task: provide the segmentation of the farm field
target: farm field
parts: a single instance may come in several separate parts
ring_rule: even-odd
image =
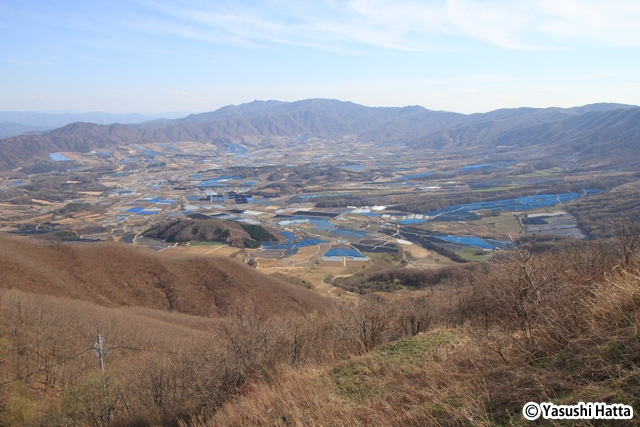
[[[485,261],[489,255],[474,255],[480,248],[504,248],[531,230],[520,225],[526,215],[558,212],[573,204],[586,202],[615,187],[629,183],[627,171],[576,173],[565,167],[555,167],[524,174],[515,172],[541,155],[535,152],[523,155],[505,150],[501,159],[479,162],[473,160],[473,149],[462,149],[457,153],[433,153],[406,161],[383,154],[393,151],[393,145],[351,140],[320,141],[310,137],[298,155],[286,157],[288,140],[275,138],[271,147],[253,146],[239,142],[217,146],[188,142],[131,147],[130,151],[104,149],[99,154],[61,153],[78,165],[76,177],[59,182],[56,173],[26,175],[19,180],[0,174],[0,189],[12,190],[28,187],[32,191],[65,191],[67,181],[79,183],[67,199],[53,200],[40,196],[0,203],[0,232],[68,241],[117,241],[158,251],[164,257],[218,256],[235,258],[266,272],[286,270],[309,275],[309,281],[319,287],[324,277],[343,274],[351,269],[390,268],[431,269],[466,261]],[[161,225],[207,221],[219,221],[220,233],[211,235],[193,225],[191,240],[180,242],[162,241],[144,236]],[[549,234],[563,227],[565,237],[585,237],[579,231],[580,217],[574,222],[547,227]],[[427,233],[410,239],[405,231]],[[425,209],[408,209],[410,203],[419,203]],[[98,166],[106,171],[98,176],[91,173]],[[223,237],[225,227],[232,231],[228,241]],[[397,238],[407,242],[413,245],[398,245]],[[277,241],[262,240],[273,234]]]
[[[458,252],[465,260],[479,262],[484,262],[489,260],[493,254],[491,252],[487,252],[483,250],[481,250],[470,248],[465,248]]]
[[[517,238],[520,233],[521,233],[522,229],[518,220],[513,214],[501,214],[498,216],[493,216],[469,222],[469,226],[473,225],[481,227],[486,227],[494,233],[494,236],[500,240],[505,240],[505,238]]]
[[[192,247],[199,246],[216,246],[223,245],[223,243],[221,242],[216,242],[198,241],[191,241],[190,243],[189,241],[189,246],[194,246]]]

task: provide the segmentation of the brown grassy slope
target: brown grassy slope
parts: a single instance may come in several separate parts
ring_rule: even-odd
[[[224,315],[229,306],[240,298],[251,297],[258,304],[274,312],[305,312],[313,310],[325,311],[329,304],[327,299],[308,290],[264,275],[236,261],[225,258],[204,258],[165,259],[159,254],[118,243],[104,244],[51,244],[10,237],[0,237],[0,287],[17,289],[22,291],[73,298],[108,306],[139,306],[207,316]]]
[[[210,330],[221,322],[221,318],[208,318],[161,310],[136,307],[104,307],[93,303],[48,295],[28,293],[15,290],[0,289],[0,333],[11,342],[8,347],[30,345],[40,342],[39,348],[66,354],[75,354],[80,349],[90,347],[94,341],[98,328],[109,342],[109,347],[117,344],[138,348],[145,347],[158,350],[169,350],[190,343],[199,338],[211,339]],[[15,352],[5,359],[10,362],[16,357]],[[55,337],[62,338],[56,343]],[[10,373],[5,377],[11,377]]]

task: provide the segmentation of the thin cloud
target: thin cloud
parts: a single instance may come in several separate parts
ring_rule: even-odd
[[[446,38],[475,40],[492,45],[519,50],[556,48],[564,43],[591,41],[620,45],[640,45],[640,3],[628,0],[613,0],[609,2],[586,0],[538,0],[507,2],[495,0],[442,0],[429,2],[410,0],[391,2],[379,0],[364,0],[309,2],[276,0],[254,3],[251,7],[240,3],[221,3],[216,6],[190,3],[177,7],[173,4],[154,3],[166,15],[163,21],[142,23],[141,28],[214,43],[225,43],[250,47],[280,44],[331,50],[348,50],[355,45],[366,45],[391,49],[425,51],[441,48]]]
[[[609,0],[605,2],[589,0],[567,0],[563,1],[549,0],[540,0],[540,8],[547,18],[546,22],[541,27],[542,32],[568,39],[580,38],[593,40],[612,45],[627,46],[640,46],[640,27],[638,23],[640,16],[640,2],[627,0]]]

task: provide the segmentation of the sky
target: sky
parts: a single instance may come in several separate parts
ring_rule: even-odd
[[[122,1],[0,0],[0,111],[100,111],[117,113],[204,112],[257,99],[291,101],[312,98],[331,98],[372,106],[420,105],[428,109],[471,113],[518,107],[568,107],[598,102],[640,104],[640,0],[344,0],[206,0],[128,0]]]

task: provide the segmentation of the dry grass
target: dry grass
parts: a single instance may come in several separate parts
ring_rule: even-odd
[[[473,289],[460,292],[456,298],[430,300],[433,324],[459,324],[453,328],[437,328],[425,333],[388,344],[346,361],[287,373],[284,377],[265,383],[257,383],[247,393],[225,404],[208,420],[194,421],[193,426],[250,425],[340,426],[384,426],[391,425],[424,426],[492,425],[521,426],[530,424],[519,415],[523,404],[529,401],[552,401],[558,404],[573,404],[579,401],[622,403],[640,408],[640,270],[638,266],[616,267],[615,247],[599,244],[560,248],[556,253],[529,256],[524,252],[501,260],[488,275],[481,276]],[[584,420],[579,425],[638,425],[637,414],[635,420],[610,422]],[[569,421],[547,421],[551,425],[575,425]]]
[[[320,362],[334,357],[321,348],[331,342],[330,332],[316,314],[303,316],[292,313],[276,316],[263,305],[248,299],[230,308],[230,317],[210,319],[146,308],[105,307],[82,301],[1,289],[0,294],[0,396],[0,424],[17,425],[26,420],[31,425],[54,425],[71,423],[75,425],[135,425],[136,420],[175,423],[176,419],[186,418],[222,403],[240,391],[255,378],[266,378],[278,372],[280,365],[296,364],[308,359]],[[103,397],[98,359],[91,353],[98,330],[106,340],[106,388]]]
[[[119,243],[105,244],[49,244],[25,239],[0,237],[0,287],[82,300],[106,306],[138,306],[204,316],[224,315],[226,308],[235,301],[248,295],[278,313],[293,311],[301,313],[316,310],[323,312],[329,308],[328,300],[308,290],[265,276],[237,261],[222,257],[192,257],[173,259],[154,252]]]
[[[451,358],[466,346],[465,338],[456,331],[443,329],[396,342],[369,353],[335,365],[291,371],[273,382],[254,386],[245,394],[224,405],[211,419],[192,424],[198,426],[258,426],[277,425],[312,426],[464,425],[472,421],[474,425],[488,425],[488,415],[484,409],[483,386],[473,371],[461,375],[460,372],[448,372],[446,368],[456,362]]]
[[[322,313],[278,312],[258,299],[238,298],[227,305],[222,318],[208,318],[142,307],[104,307],[92,303],[13,290],[1,292],[0,369],[3,378],[10,379],[21,373],[36,373],[0,391],[0,420],[3,424],[122,426],[156,425],[229,426],[291,425],[300,426],[460,426],[528,426],[520,414],[523,404],[530,401],[569,404],[581,401],[620,402],[640,408],[640,264],[635,256],[622,267],[615,245],[599,242],[559,246],[552,252],[538,253],[523,246],[518,251],[495,258],[489,269],[478,269],[464,281],[469,285],[437,289],[417,299],[409,297],[390,302],[371,296],[337,304]],[[97,326],[117,348],[108,357],[106,387],[102,387],[96,358],[87,352],[67,363],[64,359],[91,346]],[[87,266],[80,251],[63,252],[60,260]],[[637,425],[637,420],[618,422],[614,425]],[[596,426],[595,422],[584,420],[582,426]],[[49,339],[77,335],[66,341]],[[24,264],[17,264],[26,274],[30,271]],[[286,284],[302,291],[307,291],[296,284]],[[559,421],[550,425],[571,425]]]

